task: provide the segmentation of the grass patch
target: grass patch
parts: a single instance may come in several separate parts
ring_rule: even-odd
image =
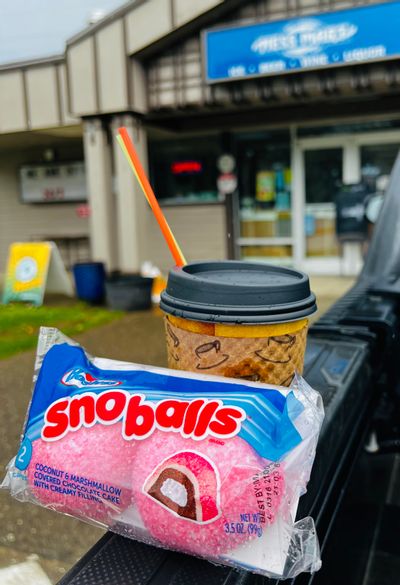
[[[123,312],[111,311],[101,307],[92,307],[80,302],[64,306],[45,306],[37,307],[20,304],[0,305],[0,360],[19,352],[36,347],[39,326],[56,327],[68,336],[73,336],[94,327],[105,324],[122,316]]]

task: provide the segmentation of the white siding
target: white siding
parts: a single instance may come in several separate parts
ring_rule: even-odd
[[[123,37],[123,22],[121,19],[98,31],[100,32],[96,34],[97,52],[97,58],[99,82],[99,92],[100,108],[102,112],[107,112],[123,110],[127,109],[128,105],[127,92],[127,59],[125,52]]]
[[[197,260],[212,259],[227,259],[226,217],[224,205],[210,205],[194,206],[170,207],[164,209],[167,220],[188,262]],[[156,222],[150,210],[147,210],[146,223],[146,245],[141,248],[145,251],[143,260],[150,260],[166,273],[174,264],[173,260]]]
[[[4,133],[9,132],[25,130],[27,126],[26,114],[24,96],[23,74],[19,69],[18,71],[10,71],[0,72],[0,133]]]
[[[26,75],[27,94],[29,118],[30,128],[35,129],[46,128],[56,126],[60,124],[59,100],[57,84],[57,71],[56,66],[52,65],[41,67],[33,67],[27,70]]]
[[[126,16],[127,30],[127,48],[129,54],[135,53],[169,33],[172,29],[171,10],[170,0],[149,0],[136,7],[134,6],[132,11]]]
[[[93,37],[90,37],[68,48],[67,49],[67,59],[68,75],[70,86],[72,115],[81,115],[93,113],[97,111],[97,95],[94,47]]]
[[[0,157],[0,274],[5,272],[9,244],[16,241],[30,241],[35,237],[40,238],[44,236],[83,235],[88,235],[88,223],[86,219],[77,218],[76,211],[77,204],[45,204],[27,205],[20,202],[18,175],[18,169],[20,165],[26,163],[29,159],[20,152],[14,153],[7,153],[1,152]]]
[[[63,64],[58,66],[58,72],[60,88],[61,108],[62,123],[66,125],[70,125],[80,123],[80,120],[71,116],[69,111],[68,88],[67,82],[66,67],[64,62]]]
[[[173,0],[174,5],[174,9],[175,21],[174,23],[175,27],[179,27],[191,20],[197,17],[201,14],[214,7],[222,2],[222,0]]]

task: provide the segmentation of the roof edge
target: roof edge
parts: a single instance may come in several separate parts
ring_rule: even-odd
[[[157,47],[159,43],[175,37],[192,29],[195,23],[202,23],[204,18],[208,19],[208,15],[211,13],[221,14],[228,13],[249,0],[222,0],[212,7],[207,9],[190,20],[178,26],[169,32],[163,35],[159,40],[152,42],[149,46],[137,51],[132,54],[145,54],[147,50],[153,46]],[[130,12],[135,10],[149,0],[130,0],[119,8],[110,13],[97,23],[87,27],[66,41],[66,51],[73,45],[89,38],[113,22],[124,18]]]
[[[118,8],[113,11],[109,13],[102,19],[98,22],[94,24],[88,26],[68,39],[67,39],[65,44],[67,48],[77,42],[81,41],[102,29],[104,27],[124,16],[133,8],[135,8],[146,2],[148,0],[129,0],[127,2]]]
[[[34,59],[15,61],[8,63],[0,64],[0,72],[9,70],[18,69],[22,69],[30,67],[40,66],[45,65],[57,64],[65,62],[65,54],[60,55],[56,55]]]

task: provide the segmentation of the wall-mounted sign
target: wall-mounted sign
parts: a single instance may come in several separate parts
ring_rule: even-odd
[[[73,295],[73,288],[57,247],[53,242],[17,242],[10,245],[3,297],[3,303],[23,301],[38,305],[42,304],[45,291],[50,292],[62,293],[71,296]]]
[[[234,169],[236,165],[236,163],[235,159],[232,155],[227,153],[222,155],[218,157],[217,161],[217,165],[218,171],[219,169],[221,173],[231,173]]]
[[[233,193],[236,189],[238,184],[236,175],[232,173],[222,173],[217,179],[217,184],[218,192],[222,195],[229,194]]]
[[[203,36],[205,63],[205,79],[210,83],[241,78],[281,74],[295,71],[382,60],[400,56],[400,1],[387,3],[281,21],[268,22],[245,26],[206,30]]]
[[[90,206],[87,204],[81,204],[76,207],[75,211],[77,216],[78,217],[82,219],[86,219],[90,217],[91,211]]]
[[[35,165],[28,165],[20,168],[21,199],[25,203],[46,203],[87,201],[85,170],[85,166],[83,162],[72,162],[68,163]]]
[[[200,161],[192,160],[186,160],[184,161],[176,161],[171,164],[171,170],[172,174],[176,175],[187,174],[197,174],[201,173],[203,169],[203,165]]]

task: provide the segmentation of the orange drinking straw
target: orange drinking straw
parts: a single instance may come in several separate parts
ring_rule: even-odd
[[[185,258],[171,230],[154,194],[153,190],[149,182],[142,166],[133,144],[125,127],[118,128],[117,140],[121,147],[138,181],[149,204],[153,212],[169,248],[177,266],[184,266],[186,262]]]

